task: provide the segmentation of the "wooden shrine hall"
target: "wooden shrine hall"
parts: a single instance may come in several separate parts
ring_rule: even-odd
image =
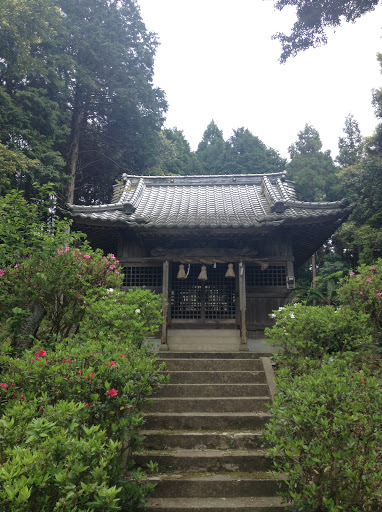
[[[273,174],[188,176],[135,176],[123,175],[123,184],[115,185],[113,203],[96,206],[67,205],[64,214],[74,220],[74,227],[86,233],[92,245],[116,254],[123,268],[123,289],[146,287],[163,294],[165,298],[161,350],[227,351],[247,350],[247,338],[261,335],[265,327],[270,325],[269,314],[285,303],[294,287],[294,269],[306,261],[332,234],[351,211],[345,201],[316,203],[297,201],[293,182],[287,180],[286,173]]]

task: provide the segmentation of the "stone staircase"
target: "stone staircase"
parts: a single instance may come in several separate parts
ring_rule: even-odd
[[[145,512],[163,511],[176,512],[195,512],[199,511],[218,512],[224,510],[232,512],[279,512],[285,509],[277,496],[278,483],[269,473],[270,461],[261,444],[260,433],[269,416],[266,404],[271,401],[264,365],[268,360],[259,358],[259,354],[247,353],[174,353],[163,354],[160,360],[166,363],[171,382],[157,394],[146,416],[144,452],[136,455],[137,464],[144,466],[151,460],[158,463],[159,473],[148,479],[157,485],[145,508]]]

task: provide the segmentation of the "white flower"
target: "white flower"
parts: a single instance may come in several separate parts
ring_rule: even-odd
[[[109,293],[113,293],[114,289],[112,288],[108,288],[110,289],[107,289],[108,294]]]
[[[276,318],[276,314],[274,313],[272,313],[271,316],[271,318]]]
[[[294,313],[292,312],[291,311],[289,315],[290,317],[290,318],[294,319],[295,317]]]
[[[278,309],[278,311],[281,311],[285,309],[285,307],[280,306]]]
[[[141,312],[142,311],[138,308],[136,309],[135,310],[135,314],[140,314]]]

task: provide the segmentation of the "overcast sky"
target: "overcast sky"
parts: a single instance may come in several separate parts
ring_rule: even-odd
[[[290,60],[284,65],[279,64],[280,43],[271,39],[272,34],[279,31],[288,33],[294,19],[293,8],[280,12],[274,11],[272,0],[138,0],[146,28],[157,33],[160,43],[155,62],[155,84],[165,90],[169,106],[165,127],[177,127],[183,131],[194,151],[209,123],[213,118],[227,139],[234,129],[243,126],[286,157],[288,146],[296,140],[297,134],[308,122],[319,131],[325,149],[330,149],[334,157],[337,153],[338,137],[342,135],[346,115],[352,113],[357,120],[364,136],[371,135],[377,123],[371,103],[372,89],[382,87],[382,77],[376,57],[377,52],[382,52],[382,5],[353,24],[346,24],[330,35],[329,42],[325,47],[309,50]]]

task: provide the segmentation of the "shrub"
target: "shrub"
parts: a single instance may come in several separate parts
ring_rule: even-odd
[[[374,331],[374,334],[380,345],[382,345],[382,259],[380,259],[373,266],[365,265],[361,265],[356,272],[351,272],[349,276],[342,281],[342,285],[339,291],[339,297],[342,303],[347,304],[358,314],[368,314]]]
[[[382,457],[381,453],[382,437],[380,426],[382,414],[382,397],[380,380],[372,375],[366,366],[357,369],[354,365],[354,354],[344,354],[342,358],[325,359],[321,368],[314,370],[309,374],[292,377],[289,369],[280,370],[277,380],[277,390],[271,410],[272,417],[264,431],[264,439],[273,447],[270,451],[277,472],[288,475],[285,492],[281,493],[287,501],[295,503],[293,510],[308,512],[375,512],[382,509]]]
[[[153,293],[147,289],[136,288],[125,292],[109,289],[107,295],[100,300],[97,296],[90,298],[86,301],[86,312],[81,324],[80,336],[86,337],[90,337],[95,339],[101,336],[107,340],[113,340],[121,336],[121,332],[128,343],[131,342],[140,346],[144,340],[158,332],[158,327],[162,322],[162,306],[163,300],[162,296]]]
[[[143,424],[143,410],[154,387],[165,381],[153,358],[144,347],[138,348],[139,343],[128,342],[123,336],[108,341],[103,337],[86,341],[84,335],[55,344],[54,350],[46,350],[42,347],[25,351],[21,357],[13,358],[8,351],[0,357],[2,376],[0,408],[3,414],[0,423],[0,498],[5,510],[16,512],[92,510],[135,510],[135,506],[141,503],[150,488],[141,482],[144,472],[133,468],[132,452],[142,441],[140,430]]]
[[[295,304],[282,307],[271,315],[275,320],[275,326],[264,331],[271,345],[279,349],[277,359],[281,366],[286,366],[294,372],[301,372],[310,365],[320,362],[325,355],[339,352],[359,350],[369,347],[372,341],[371,330],[368,324],[369,316],[365,313],[357,312],[346,306],[335,308],[331,306],[307,306],[300,304]]]

